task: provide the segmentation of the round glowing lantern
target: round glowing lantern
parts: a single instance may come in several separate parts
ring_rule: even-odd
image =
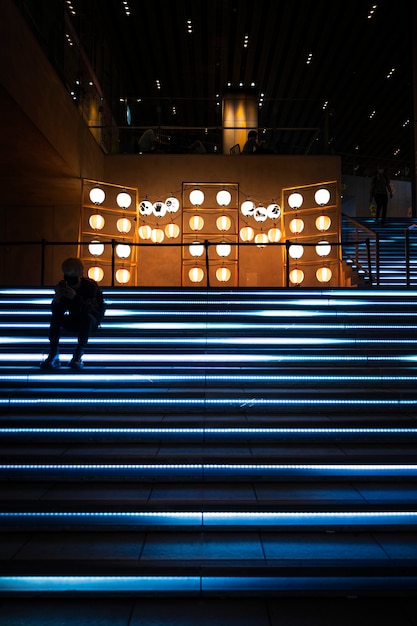
[[[202,205],[204,201],[204,194],[200,189],[195,189],[189,194],[189,198],[192,205],[198,207]]]
[[[229,268],[225,267],[218,267],[216,271],[216,277],[219,282],[225,282],[229,281],[231,276],[231,272]]]
[[[327,205],[330,199],[330,193],[328,189],[322,188],[315,192],[315,200],[318,205],[322,206]]]
[[[304,272],[297,268],[292,270],[291,270],[289,274],[289,278],[292,284],[297,284],[295,285],[301,284],[304,279]]]
[[[322,232],[326,231],[330,228],[331,224],[331,218],[327,215],[321,215],[316,218],[315,223],[316,229]]]
[[[177,198],[173,197],[170,197],[166,199],[165,204],[169,213],[175,213],[178,211],[179,207],[179,202]]]
[[[226,190],[222,190],[218,192],[216,196],[216,200],[219,205],[223,207],[225,207],[229,205],[231,201],[231,193]]]
[[[268,240],[272,243],[277,243],[281,240],[282,234],[281,230],[277,227],[273,227],[268,230],[267,237],[268,235]]]
[[[332,272],[330,268],[326,267],[320,267],[316,272],[316,276],[319,282],[324,283],[326,283],[330,281],[332,277]]]
[[[168,238],[175,238],[179,236],[180,230],[179,226],[174,223],[170,223],[165,226],[165,233]]]
[[[264,233],[258,233],[255,237],[255,243],[259,245],[256,246],[259,248],[264,248],[265,246],[268,242],[268,236]]]
[[[197,215],[193,215],[189,220],[189,225],[192,231],[199,231],[203,229],[204,225],[204,220],[201,216]]]
[[[88,277],[93,280],[100,283],[104,276],[104,272],[102,268],[97,266],[93,266],[88,269]]]
[[[151,234],[151,240],[155,243],[159,244],[163,241],[165,236],[164,231],[160,228],[153,228]]]
[[[319,256],[324,257],[329,255],[331,251],[331,245],[327,243],[329,242],[323,241],[319,241],[317,246],[316,247],[316,252]]]
[[[98,240],[92,240],[88,247],[89,251],[92,256],[100,256],[103,254],[104,250],[104,244],[100,243],[100,241]]]
[[[140,214],[144,216],[148,216],[152,214],[153,210],[153,206],[151,202],[147,200],[145,200],[139,203],[139,210]]]
[[[231,251],[231,245],[226,243],[222,243],[217,245],[216,246],[216,252],[219,256],[224,258],[230,255]]]
[[[281,213],[281,209],[279,205],[273,203],[269,205],[268,206],[266,210],[267,212],[267,217],[271,219],[277,219],[280,217]]]
[[[288,202],[289,206],[293,209],[299,209],[302,205],[303,201],[303,197],[300,193],[294,192],[288,198]]]
[[[167,212],[167,208],[165,203],[161,201],[158,201],[153,204],[153,212],[156,217],[163,217],[165,216]]]
[[[189,277],[190,281],[194,283],[198,283],[202,281],[204,277],[204,271],[199,267],[194,267],[189,270]]]
[[[99,205],[103,203],[105,199],[105,194],[104,190],[99,187],[94,187],[94,188],[90,190],[89,195],[91,202],[96,205]]]
[[[303,220],[299,218],[294,218],[296,219],[291,220],[289,224],[289,228],[290,230],[293,234],[297,234],[301,233],[304,229],[304,222]]]
[[[138,232],[141,239],[145,240],[149,240],[151,237],[152,232],[152,228],[148,225],[143,225],[139,227]]]
[[[242,203],[241,207],[241,211],[244,216],[249,217],[253,215],[255,211],[255,206],[254,202],[250,200],[247,200]]]
[[[131,248],[129,245],[125,244],[118,244],[115,249],[116,253],[119,258],[124,259],[128,258],[131,253]]]
[[[303,246],[298,244],[291,244],[289,248],[289,254],[292,259],[299,259],[303,256],[304,250]]]
[[[127,209],[131,204],[132,200],[131,196],[126,192],[121,192],[116,196],[116,201],[119,207],[123,209]]]
[[[231,220],[229,216],[225,215],[222,215],[217,218],[216,223],[217,229],[223,232],[228,231],[231,227]]]
[[[240,237],[242,241],[247,242],[252,241],[255,235],[255,230],[251,227],[245,226],[247,227],[242,227],[240,231]]]
[[[189,246],[189,251],[192,257],[199,257],[203,255],[204,253],[204,245],[198,242],[195,242]]]
[[[121,268],[117,270],[115,275],[116,277],[117,282],[121,284],[125,284],[129,282],[130,278],[130,271],[125,268]]]
[[[98,214],[92,214],[89,219],[89,223],[92,229],[97,230],[102,230],[105,224],[105,221],[102,215]]]
[[[118,231],[123,234],[126,234],[130,232],[132,225],[131,221],[127,218],[126,217],[122,217],[117,220],[116,226]]]
[[[267,217],[267,212],[266,208],[262,206],[258,206],[255,210],[254,215],[255,221],[259,223],[262,223],[266,221]]]

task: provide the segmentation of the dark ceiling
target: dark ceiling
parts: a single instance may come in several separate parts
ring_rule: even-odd
[[[173,0],[65,0],[71,24],[109,101],[118,126],[128,126],[126,115],[128,106],[133,127],[156,126],[175,128],[221,128],[221,97],[230,88],[255,92],[259,100],[259,125],[270,149],[278,153],[302,154],[334,153],[343,155],[344,168],[353,173],[380,160],[389,167],[392,175],[408,176],[413,167],[412,161],[414,136],[413,121],[413,10],[411,0],[380,0],[374,3],[363,0],[336,1],[332,0]]]

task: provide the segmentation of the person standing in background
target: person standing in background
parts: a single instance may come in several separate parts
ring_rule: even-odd
[[[371,181],[370,194],[370,202],[375,201],[376,208],[375,223],[376,224],[380,221],[382,226],[384,226],[386,221],[388,202],[388,198],[392,198],[392,187],[388,176],[382,166],[378,165],[377,170]]]

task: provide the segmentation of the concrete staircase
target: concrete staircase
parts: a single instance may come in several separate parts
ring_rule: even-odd
[[[417,290],[313,290],[104,289],[108,308],[103,326],[91,341],[83,370],[40,371],[39,364],[46,354],[51,289],[4,289],[0,289],[0,412],[0,526],[2,533],[0,569],[0,599],[75,597],[105,598],[112,597],[279,597],[413,597],[417,588],[417,323],[416,318]],[[70,358],[75,338],[63,337],[61,355],[64,365]]]

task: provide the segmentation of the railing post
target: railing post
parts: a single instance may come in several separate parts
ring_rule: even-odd
[[[405,231],[405,250],[406,272],[406,284],[408,288],[410,285],[410,236],[408,227]]]
[[[370,247],[370,242],[369,237],[365,240],[367,252],[367,259],[369,271],[369,276],[371,287],[373,284],[372,265]]]
[[[112,275],[111,284],[112,288],[114,285],[115,263],[115,254],[116,240],[112,238],[111,243],[112,248],[111,261]]]
[[[209,252],[208,254],[209,248],[209,242],[206,238],[205,242],[204,240],[205,254],[206,273],[207,277],[207,286],[209,289],[210,285],[209,264]]]
[[[289,255],[289,248],[291,244],[289,240],[287,239],[285,243],[286,255],[285,261],[286,275],[285,282],[286,280],[286,287],[289,287],[289,273],[290,275],[289,260],[290,256]]]

